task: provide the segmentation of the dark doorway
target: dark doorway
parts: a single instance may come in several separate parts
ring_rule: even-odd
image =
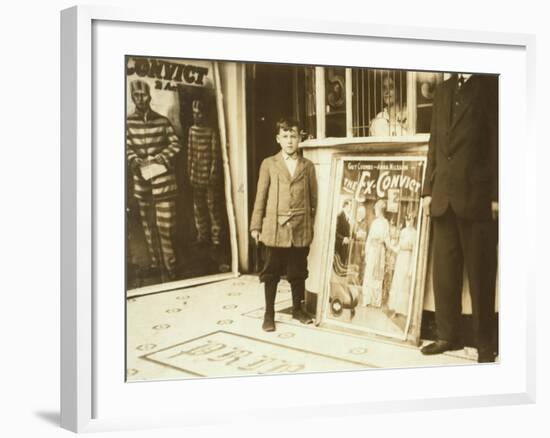
[[[250,217],[252,212],[261,162],[267,157],[273,155],[281,149],[275,139],[275,125],[278,119],[284,116],[296,117],[294,103],[296,99],[294,95],[296,76],[299,67],[288,65],[266,64],[248,64],[246,68],[247,86],[246,94],[247,98],[247,127],[248,149],[247,153],[248,173],[248,212]],[[261,250],[251,241],[249,265],[250,272],[257,273],[262,265]]]

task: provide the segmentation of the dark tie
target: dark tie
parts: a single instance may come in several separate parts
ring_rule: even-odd
[[[463,74],[458,74],[458,80],[455,88],[453,94],[453,101],[450,114],[452,120],[456,114],[456,110],[460,104],[461,99],[460,95],[463,93],[460,93],[462,87],[465,81],[465,78],[461,75]]]
[[[465,81],[464,77],[460,74],[459,73],[458,84],[458,89],[461,89]]]

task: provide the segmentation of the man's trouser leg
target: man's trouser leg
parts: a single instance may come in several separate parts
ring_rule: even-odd
[[[433,218],[434,229],[433,278],[433,283],[435,306],[435,311],[438,339],[453,342],[462,342],[459,338],[461,334],[460,325],[462,309],[462,295],[464,260],[460,234],[456,216],[450,207],[442,216]]]
[[[497,235],[498,231],[496,222],[489,218],[484,221],[473,221],[463,220],[459,221],[462,240],[472,306],[472,315],[474,342],[481,356],[490,357],[494,352],[492,335],[495,328],[495,303],[497,259]]]

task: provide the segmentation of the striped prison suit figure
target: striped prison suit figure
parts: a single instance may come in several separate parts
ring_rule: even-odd
[[[204,106],[201,100],[194,100],[192,104],[194,124],[189,128],[188,143],[188,156],[187,167],[188,175],[193,191],[194,217],[198,235],[197,239],[200,244],[211,243],[216,246],[221,244],[221,232],[222,228],[220,187],[221,177],[221,164],[218,139],[215,130],[205,124]]]
[[[176,261],[173,242],[176,214],[175,200],[178,195],[178,189],[172,164],[174,156],[181,148],[174,130],[169,120],[151,109],[150,104],[151,98],[148,84],[140,80],[131,82],[131,94],[135,107],[135,112],[127,117],[126,147],[128,164],[133,171],[134,195],[138,202],[142,224],[147,243],[152,269],[157,269],[162,266],[169,279],[173,279]],[[144,174],[144,167],[156,164],[156,172],[148,176]]]

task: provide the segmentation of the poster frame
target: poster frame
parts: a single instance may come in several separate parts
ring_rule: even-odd
[[[339,184],[342,173],[344,162],[353,160],[367,162],[399,161],[401,159],[405,161],[417,161],[422,163],[421,188],[425,177],[427,157],[422,151],[426,148],[419,148],[417,152],[411,152],[404,148],[397,147],[394,151],[385,153],[375,152],[350,154],[346,153],[338,153],[333,155],[331,166],[329,211],[332,212],[330,218],[326,223],[327,229],[322,234],[329,237],[325,242],[322,252],[323,268],[324,276],[321,282],[321,292],[318,297],[316,319],[316,324],[322,327],[365,335],[372,337],[406,343],[417,346],[420,344],[420,337],[422,313],[426,283],[428,265],[430,230],[430,216],[425,214],[419,192],[418,197],[419,206],[417,214],[417,227],[418,227],[414,260],[415,266],[413,293],[414,297],[410,305],[405,329],[402,336],[394,335],[380,330],[363,328],[354,325],[350,322],[337,322],[328,316],[330,304],[330,280],[333,270],[333,256],[335,244],[336,212]]]

